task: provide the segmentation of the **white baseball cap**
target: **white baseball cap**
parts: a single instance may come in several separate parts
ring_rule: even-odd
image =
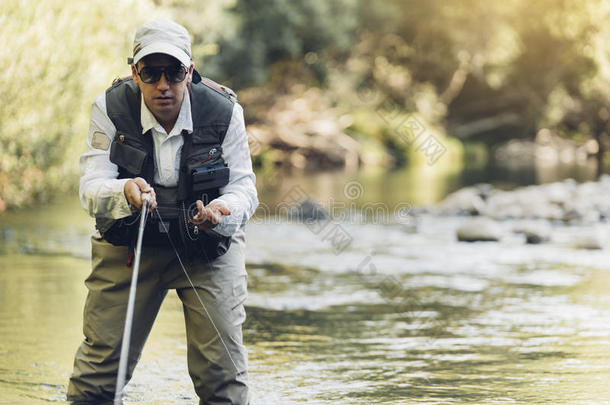
[[[156,53],[161,53],[169,55],[175,58],[188,68],[192,64],[190,38],[187,30],[182,26],[169,19],[155,19],[139,27],[136,32],[133,45],[133,58],[128,60],[134,64],[141,60],[145,56]]]

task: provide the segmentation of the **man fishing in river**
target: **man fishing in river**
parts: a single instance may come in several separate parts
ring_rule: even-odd
[[[85,337],[76,354],[66,398],[74,403],[111,403],[115,395],[122,340],[130,291],[138,231],[142,228],[141,249],[136,257],[139,269],[125,379],[129,381],[162,302],[169,289],[175,289],[183,304],[186,329],[188,370],[201,404],[248,404],[247,354],[242,342],[242,324],[245,319],[244,301],[248,292],[244,253],[245,243],[244,227],[258,203],[242,109],[232,90],[200,77],[192,63],[190,38],[185,28],[170,20],[158,19],[143,25],[135,34],[130,78],[117,80],[93,102],[86,152],[80,158],[81,176],[79,193],[82,205],[96,220],[97,233],[92,236],[92,271],[85,283],[89,290],[84,309],[83,333]]]

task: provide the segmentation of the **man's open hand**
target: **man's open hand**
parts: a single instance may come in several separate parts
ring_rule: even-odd
[[[157,207],[156,196],[154,190],[143,178],[137,177],[126,182],[124,188],[124,193],[128,202],[131,205],[139,210],[142,208],[143,201],[142,198],[143,193],[149,193],[150,199],[149,197],[148,209],[152,210]]]
[[[195,224],[197,224],[198,228],[204,230],[213,228],[222,221],[223,216],[232,214],[230,211],[222,201],[212,201],[211,203],[204,207],[201,200],[197,200],[196,204],[198,212],[192,219]]]

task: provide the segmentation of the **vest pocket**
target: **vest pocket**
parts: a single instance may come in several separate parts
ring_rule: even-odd
[[[127,144],[113,141],[111,146],[110,157],[110,161],[125,169],[130,173],[137,175],[141,174],[143,166],[148,154],[145,152]]]
[[[197,149],[190,152],[192,153],[186,158],[186,168],[188,175],[191,175],[193,170],[198,168],[205,167],[211,167],[217,164],[221,161],[222,151],[222,147],[216,144],[212,146],[200,148],[192,148]]]

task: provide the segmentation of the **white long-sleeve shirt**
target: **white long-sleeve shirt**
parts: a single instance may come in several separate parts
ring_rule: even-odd
[[[80,156],[80,165],[81,175],[79,189],[80,204],[93,217],[122,218],[133,214],[124,194],[124,185],[130,179],[118,179],[118,166],[110,161],[110,145],[116,134],[116,128],[107,115],[105,93],[101,93],[93,103],[87,140],[87,150]],[[235,102],[229,126],[222,144],[222,156],[230,170],[229,183],[220,189],[220,196],[212,201],[219,201],[225,204],[232,213],[224,218],[213,230],[225,236],[230,236],[252,216],[258,205],[257,193],[248,144],[242,107]],[[185,95],[177,121],[169,135],[141,100],[141,123],[144,135],[150,128],[153,137],[155,154],[155,165],[154,182],[162,186],[173,187],[178,184],[180,157],[183,144],[182,131],[193,132],[193,126],[189,93],[185,89]]]

